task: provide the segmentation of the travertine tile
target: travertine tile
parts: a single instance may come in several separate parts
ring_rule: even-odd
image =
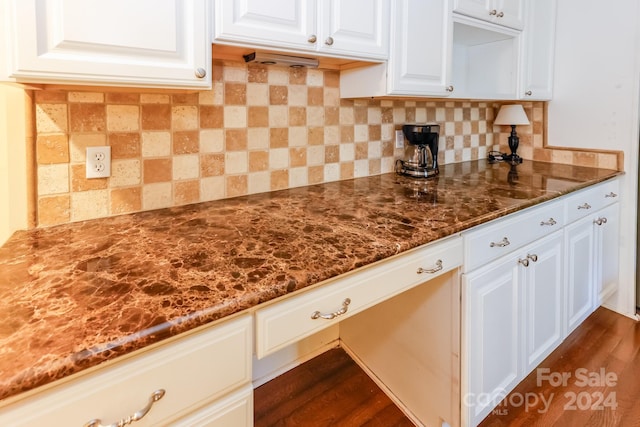
[[[109,214],[109,190],[104,189],[100,190],[96,190],[76,192],[71,194],[71,221],[80,221],[104,217]]]
[[[148,184],[171,181],[172,177],[172,158],[160,158],[158,159],[145,159],[143,162],[143,183]]]
[[[111,176],[109,179],[109,184],[111,188],[118,187],[141,185],[141,161],[138,159],[126,159],[124,160],[113,160],[111,167]]]
[[[248,173],[248,153],[245,151],[239,151],[237,152],[227,152],[225,155],[225,174],[233,174]]]
[[[200,157],[196,154],[191,154],[185,155],[174,156],[172,161],[173,171],[173,180],[195,179],[199,177],[200,169],[199,161]]]
[[[94,134],[71,134],[69,143],[70,157],[70,161],[74,163],[81,162],[85,162],[86,158],[86,148],[90,146],[103,146],[107,145],[107,136],[103,133],[96,133]]]
[[[253,194],[267,192],[271,190],[270,172],[266,171],[257,172],[248,174],[248,194]]]
[[[171,153],[171,134],[168,132],[143,132],[141,135],[142,142],[141,147],[141,153],[143,157],[160,157],[169,156]]]
[[[41,226],[48,226],[66,223],[70,221],[70,195],[61,195],[59,196],[48,196],[39,198],[38,203],[38,224]]]
[[[75,103],[69,105],[70,132],[98,132],[106,130],[106,108],[104,104],[85,104]]]
[[[91,103],[103,103],[105,99],[105,94],[97,92],[68,92],[68,102],[76,102],[80,103],[84,102]]]
[[[191,154],[198,153],[200,149],[200,132],[197,130],[193,130],[191,131],[180,131],[174,132],[173,137],[173,154],[176,155]]]
[[[110,133],[108,137],[108,141],[111,148],[111,156],[112,160],[140,157],[141,155],[141,148],[140,133]]]
[[[36,140],[36,155],[38,164],[68,163],[70,161],[69,144],[68,139],[66,134],[40,134]]]
[[[304,186],[309,184],[309,171],[307,167],[291,167],[289,170],[289,182],[288,187],[297,187]]]
[[[269,169],[269,151],[265,150],[259,151],[249,151],[249,173],[253,172],[266,171]],[[305,164],[306,162],[306,152],[305,154]]]
[[[38,133],[64,133],[68,131],[67,120],[67,104],[37,104],[35,109],[36,129]]]
[[[187,130],[195,130],[199,129],[198,111],[198,107],[194,106],[172,106],[172,118],[171,122],[172,124],[172,128],[174,131]]]
[[[139,130],[140,114],[140,108],[136,105],[106,105],[107,115],[107,131],[135,131]]]
[[[270,183],[271,181],[271,190],[274,191],[288,188],[289,180],[289,173],[287,169],[282,169],[280,170],[275,170],[271,172]]]
[[[108,187],[108,178],[86,179],[86,166],[83,164],[75,164],[71,166],[71,191],[76,192],[105,189]]]
[[[224,128],[247,128],[247,107],[243,106],[224,106]]]
[[[222,129],[214,129],[210,130],[201,130],[199,138],[200,143],[200,147],[199,151],[202,153],[218,152],[222,152],[224,149],[224,133]]]
[[[161,182],[159,183],[155,183],[143,185],[142,190],[142,206],[143,210],[150,210],[168,207],[173,205],[172,185],[171,182]]]
[[[224,176],[214,176],[212,177],[205,177],[200,180],[200,197],[201,201],[206,201],[217,200],[221,199],[225,197],[225,180]]]
[[[182,181],[174,183],[174,205],[181,205],[195,203],[200,201],[200,182],[197,180],[192,180],[188,181]]]
[[[143,104],[141,107],[141,124],[142,130],[169,130],[171,127],[171,106],[168,104]]]
[[[235,197],[248,194],[248,179],[247,175],[237,175],[233,176],[226,176],[226,197]]]
[[[224,175],[225,171],[225,155],[222,153],[216,153],[214,154],[202,154],[200,157],[200,175],[202,178],[216,176],[220,176]]]
[[[141,187],[133,187],[131,188],[112,189],[110,192],[110,214],[115,215],[140,211],[142,207]]]
[[[69,185],[69,164],[53,164],[51,165],[42,165],[37,167],[37,177],[38,187],[37,192],[39,196],[43,196],[55,194],[68,193],[70,188]]]

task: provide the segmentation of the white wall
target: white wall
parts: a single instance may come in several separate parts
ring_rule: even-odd
[[[622,313],[631,316],[635,313],[636,216],[638,173],[638,144],[640,84],[639,62],[640,54],[639,32],[640,4],[637,0],[615,0],[606,4],[593,0],[559,0],[558,5],[555,67],[554,96],[548,108],[548,145],[623,150],[625,175],[622,180],[621,217],[621,241],[620,290],[609,306]]]

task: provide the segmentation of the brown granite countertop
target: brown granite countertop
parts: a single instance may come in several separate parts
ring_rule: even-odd
[[[0,250],[0,400],[19,394],[158,341],[410,249],[618,175],[616,171],[526,161],[510,172],[510,166],[479,161],[442,166],[439,178],[420,181],[388,174],[115,217],[16,233]]]

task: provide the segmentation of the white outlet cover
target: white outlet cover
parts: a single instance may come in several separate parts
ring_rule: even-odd
[[[396,130],[395,133],[395,139],[396,137],[395,144],[395,148],[404,148],[404,135],[402,130]]]
[[[86,148],[86,178],[88,179],[109,177],[111,172],[111,146],[95,146]]]

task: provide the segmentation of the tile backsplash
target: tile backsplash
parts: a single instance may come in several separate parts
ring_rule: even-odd
[[[44,226],[307,185],[392,172],[395,160],[402,155],[402,150],[394,148],[394,132],[407,122],[436,122],[441,124],[440,164],[484,158],[498,140],[506,140],[508,127],[493,129],[493,116],[499,104],[493,102],[434,100],[339,99],[339,71],[272,67],[231,62],[215,62],[212,90],[189,93],[106,91],[40,90],[35,95],[37,186],[37,218],[39,226]],[[533,125],[520,129],[523,157],[528,158],[535,154],[549,155],[543,147],[544,121],[544,102],[524,103]],[[112,152],[112,174],[110,178],[86,180],[84,163],[86,146],[110,145]]]

